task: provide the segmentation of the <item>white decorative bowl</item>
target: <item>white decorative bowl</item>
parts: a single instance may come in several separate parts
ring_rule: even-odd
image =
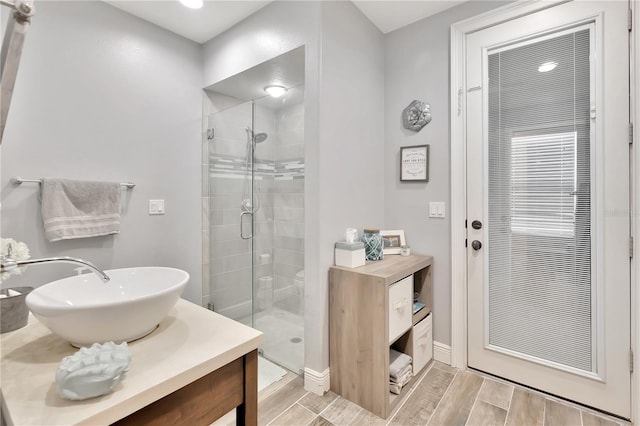
[[[178,300],[189,279],[189,273],[178,269],[162,267],[136,267],[105,271],[110,278],[109,282],[103,282],[93,273],[70,277],[52,282],[33,290],[26,298],[26,304],[35,316],[54,333],[78,347],[111,341],[118,343],[131,341],[143,337],[152,332]]]

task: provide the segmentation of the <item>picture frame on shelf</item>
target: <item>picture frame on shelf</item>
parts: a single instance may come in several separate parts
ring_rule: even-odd
[[[405,182],[409,181],[418,182],[428,182],[429,172],[429,145],[417,145],[413,146],[400,147],[400,181]]]
[[[383,255],[389,255],[400,254],[402,245],[406,245],[406,242],[404,230],[381,230],[380,232],[383,242]]]

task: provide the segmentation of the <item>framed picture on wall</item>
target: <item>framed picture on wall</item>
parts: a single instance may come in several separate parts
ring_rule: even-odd
[[[381,230],[380,232],[383,242],[383,254],[385,255],[400,254],[400,250],[403,245],[406,245],[405,235],[404,230]]]
[[[401,147],[400,156],[400,180],[405,181],[428,182],[429,160],[429,145],[419,145],[413,146]]]

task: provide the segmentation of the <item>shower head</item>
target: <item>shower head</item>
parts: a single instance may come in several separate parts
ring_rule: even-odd
[[[258,133],[256,134],[255,134],[253,139],[255,144],[263,142],[268,138],[268,134],[266,133]]]
[[[254,134],[252,129],[250,127],[246,127],[245,130],[247,134],[247,141],[248,143],[253,142],[253,145],[263,142],[268,138],[268,134],[266,133],[260,133]]]

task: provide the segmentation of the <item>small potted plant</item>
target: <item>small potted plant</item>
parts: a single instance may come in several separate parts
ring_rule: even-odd
[[[14,287],[0,289],[0,332],[3,333],[16,330],[25,326],[28,319],[28,309],[25,303],[25,299],[28,293],[34,289],[31,287]],[[2,238],[0,241],[0,255],[7,256],[14,260],[24,260],[29,259],[30,253],[26,244],[10,238]],[[20,275],[25,267],[17,267],[7,271],[0,272],[0,284],[4,284],[11,275]]]

